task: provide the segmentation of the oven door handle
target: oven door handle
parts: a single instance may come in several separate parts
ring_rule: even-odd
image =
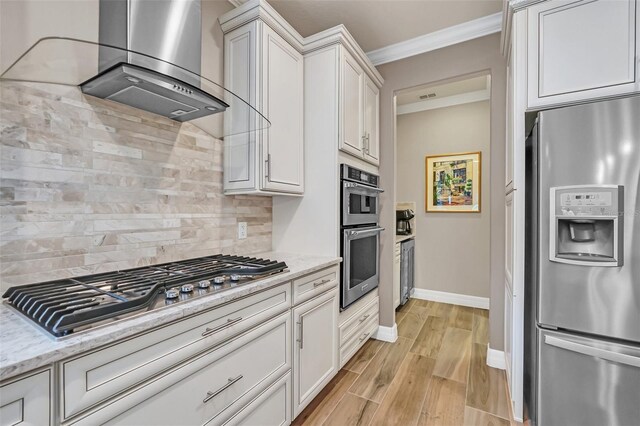
[[[356,188],[360,189],[374,193],[380,193],[384,192],[384,190],[380,188],[368,186],[354,182],[349,182],[345,181],[343,184],[345,189],[346,188]]]
[[[365,230],[353,230],[349,231],[349,235],[352,236],[357,236],[365,234],[376,233],[382,232],[386,229],[382,227],[378,227],[378,228],[369,229]]]

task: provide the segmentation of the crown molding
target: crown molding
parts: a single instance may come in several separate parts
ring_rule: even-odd
[[[219,17],[219,22],[223,33],[227,33],[235,29],[252,21],[259,19],[264,22],[302,54],[304,45],[304,38],[267,2],[263,0],[252,0],[243,2],[243,0],[233,0],[241,4],[234,9]]]
[[[399,60],[470,40],[495,33],[500,32],[502,27],[502,12],[486,16],[411,39],[368,52],[367,55],[373,64],[377,66],[382,64]]]
[[[227,0],[235,7],[239,7],[247,1],[248,0]]]
[[[380,89],[384,81],[382,76],[375,67],[367,55],[362,49],[344,25],[341,24],[336,26],[304,38],[304,54],[336,44],[340,44],[355,58],[358,63]]]
[[[428,99],[408,104],[400,105],[396,106],[396,114],[401,115],[436,109],[482,101],[490,100],[490,88],[486,89],[433,99]]]

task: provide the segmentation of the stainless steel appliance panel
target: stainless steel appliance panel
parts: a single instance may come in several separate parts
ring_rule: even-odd
[[[379,188],[369,186],[355,182],[343,181],[342,196],[342,226],[350,226],[364,224],[379,223],[379,194],[383,191]]]
[[[401,299],[400,303],[403,305],[408,301],[415,286],[415,240],[413,239],[401,242],[401,273],[400,277],[401,293]]]
[[[379,242],[380,232],[385,229],[377,226],[370,227],[343,229],[343,263],[342,268],[343,274],[341,286],[342,290],[341,307],[345,308],[373,289],[379,286]]]
[[[640,348],[569,334],[539,329],[539,359],[542,366],[539,370],[537,399],[539,408],[537,424],[541,426],[567,425],[596,426],[627,426],[637,424],[640,418]]]
[[[640,343],[640,248],[640,96],[541,112],[539,116],[539,177],[538,200],[540,207],[538,257],[539,261],[538,324],[631,341]],[[550,261],[550,194],[552,188],[573,185],[622,185],[624,200],[621,215],[622,233],[622,266],[578,265]]]

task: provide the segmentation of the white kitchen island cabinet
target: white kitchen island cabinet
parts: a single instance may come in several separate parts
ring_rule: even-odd
[[[227,421],[286,373],[290,373],[291,360],[290,343],[290,314],[284,313],[253,330],[213,350],[186,362],[175,369],[152,379],[140,387],[116,398],[103,408],[71,424],[156,425],[182,425],[221,424]]]
[[[298,306],[293,309],[294,340],[293,369],[294,384],[293,389],[293,411],[294,418],[306,407],[338,371],[338,314],[339,298],[338,289],[333,289]]]
[[[639,19],[636,0],[583,0],[579,1],[552,0],[532,5],[527,11],[528,43],[527,47],[528,67],[528,109],[540,109],[545,107],[631,93],[640,91],[640,42]]]
[[[341,116],[340,117],[340,130],[339,149],[375,165],[379,165],[379,88],[366,74],[362,68],[349,52],[341,48],[340,69],[340,86],[339,95]]]
[[[224,190],[226,194],[252,193],[263,194],[300,194],[304,193],[303,74],[303,57],[299,50],[261,19],[254,20],[235,28],[233,17],[221,17],[221,24],[225,32],[224,41],[225,86],[234,93],[254,105],[271,123],[267,129],[259,123],[257,130],[225,137],[224,166]],[[245,119],[265,123],[256,117],[234,117],[233,104],[225,116],[225,126],[233,126],[234,120]]]
[[[31,373],[24,376],[8,382],[0,386],[0,426],[40,426],[52,424],[51,381],[51,370],[48,369],[43,371]]]

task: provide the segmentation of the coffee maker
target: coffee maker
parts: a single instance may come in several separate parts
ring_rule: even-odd
[[[403,210],[396,210],[396,235],[411,235],[412,231],[410,221],[415,216],[413,211],[409,209]]]

